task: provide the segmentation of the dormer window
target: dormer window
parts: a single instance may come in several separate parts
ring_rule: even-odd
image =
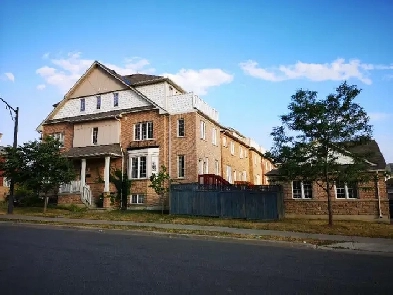
[[[80,111],[83,112],[85,111],[85,98],[81,98],[80,101]]]
[[[96,102],[96,108],[97,110],[101,109],[101,96],[96,96],[97,101]]]

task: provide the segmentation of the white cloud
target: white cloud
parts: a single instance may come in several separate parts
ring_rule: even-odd
[[[49,58],[49,52],[48,52],[44,54],[43,54],[42,58],[45,59]]]
[[[233,79],[233,75],[229,74],[224,71],[220,69],[203,69],[199,70],[185,69],[181,69],[178,73],[174,74],[165,73],[163,75],[171,79],[178,84],[183,88],[188,91],[193,91],[199,95],[203,95],[207,93],[208,88],[225,84],[230,83]]]
[[[328,81],[326,80],[339,81],[352,79],[356,79],[368,85],[372,83],[371,79],[368,76],[370,70],[389,70],[393,69],[393,65],[377,65],[361,63],[359,59],[352,59],[347,62],[343,59],[340,58],[333,61],[334,62],[321,64],[315,63],[306,63],[299,61],[297,63],[290,65],[281,65],[277,67],[269,68],[261,68],[256,61],[250,60],[238,64],[244,73],[259,79],[276,82],[285,80],[306,79],[313,81]]]
[[[46,88],[46,85],[44,84],[39,84],[41,85],[37,85],[37,89],[40,90],[42,90]]]
[[[5,73],[6,76],[8,80],[12,81],[13,83],[15,81],[15,77],[12,73],[8,72],[9,73]]]
[[[36,73],[40,75],[48,85],[52,85],[57,87],[63,92],[67,92],[91,65],[95,60],[85,59],[81,58],[81,53],[70,53],[64,58],[49,58],[49,53],[44,54],[43,58],[48,60],[50,64],[37,69]],[[172,79],[182,87],[188,91],[193,91],[198,94],[206,94],[208,88],[231,82],[234,77],[220,69],[203,69],[199,70],[183,69],[175,74],[166,73],[162,75]],[[148,59],[137,57],[133,57],[124,60],[124,65],[118,65],[102,62],[104,65],[122,75],[137,73],[151,74],[156,72],[155,68],[151,67]]]
[[[392,116],[393,118],[393,115],[388,113],[376,112],[372,112],[368,114],[370,118],[370,120],[375,121],[380,121],[391,118]]]

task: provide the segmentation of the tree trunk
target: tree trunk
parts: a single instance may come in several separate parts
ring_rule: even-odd
[[[161,194],[161,198],[162,208],[162,216],[164,212],[164,194]]]
[[[43,212],[46,213],[48,202],[49,197],[48,197],[46,193],[45,195],[44,210]]]

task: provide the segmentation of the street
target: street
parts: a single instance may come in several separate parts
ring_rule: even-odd
[[[103,230],[64,229],[47,226],[31,226],[0,224],[0,293],[4,295],[13,294],[257,294],[389,294],[393,291],[392,266],[392,257],[376,255],[298,248],[277,244],[218,241],[211,241],[188,238],[173,238],[157,235],[149,235]]]

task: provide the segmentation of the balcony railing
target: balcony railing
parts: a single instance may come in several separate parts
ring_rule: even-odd
[[[158,142],[155,140],[141,140],[137,141],[132,141],[129,143],[129,147],[132,148],[141,148],[156,147],[158,146]]]
[[[81,181],[72,181],[69,183],[60,185],[59,189],[59,193],[80,193],[81,191]]]

